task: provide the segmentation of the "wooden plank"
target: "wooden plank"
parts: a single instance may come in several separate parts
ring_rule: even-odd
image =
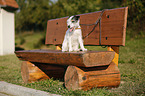
[[[105,66],[102,70],[101,67],[98,71],[98,67],[94,67],[94,69],[90,68],[90,71],[89,68],[84,68],[73,66],[68,66],[68,67],[65,74],[65,85],[68,90],[76,90],[80,89],[85,90],[89,90],[95,87],[99,87],[97,88],[104,87],[112,88],[114,87],[118,87],[120,83],[120,73],[118,68],[114,62],[111,62],[109,66]]]
[[[123,45],[124,47],[125,43],[126,26],[127,20],[127,13],[128,7],[122,7],[124,8],[119,8],[107,10],[104,13],[102,17],[101,24],[101,38],[106,38],[106,37],[110,38],[108,42],[108,39],[106,44],[105,42],[107,41],[103,39],[101,39],[101,44],[104,45]],[[51,44],[58,45],[62,44],[64,37],[65,33],[67,29],[66,21],[68,17],[63,17],[65,18],[53,19],[48,21],[47,26],[46,40],[46,44]],[[94,12],[85,14],[80,14],[80,23],[83,24],[91,24],[95,23],[99,16],[100,16],[101,12],[102,11],[96,11],[98,12]],[[99,26],[97,26],[93,32],[88,37],[84,39],[84,44],[87,45],[100,45],[99,40],[100,39],[99,36],[100,35]],[[83,34],[83,38],[85,36],[93,29],[94,25],[90,26],[87,26],[81,25],[82,30]],[[113,41],[114,40],[116,41]],[[121,41],[118,41],[119,40]]]
[[[60,44],[60,40],[62,43],[62,41],[64,37],[63,34],[64,36],[66,29],[67,31],[66,27],[67,29],[66,21],[68,17],[64,17],[66,18],[56,19],[50,20],[47,22],[47,26],[46,41],[45,40],[46,44]],[[58,37],[59,36],[61,37]]]
[[[128,6],[125,11],[124,19],[123,32],[123,46],[125,46],[126,34],[127,21],[128,8]]]
[[[102,36],[101,41],[102,39],[101,44],[104,45],[116,45],[114,46],[118,45],[119,46],[118,44],[122,44],[122,38],[109,38],[108,36],[107,40],[104,36],[104,39]]]
[[[95,51],[79,52],[63,52],[60,50],[25,50],[23,51],[17,51],[15,52],[17,56],[20,60],[30,61],[31,62],[35,62],[51,64],[68,65],[80,66],[84,67],[101,66],[108,65],[113,60],[115,53],[111,51]]]

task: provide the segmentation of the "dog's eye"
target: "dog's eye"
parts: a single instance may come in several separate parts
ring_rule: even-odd
[[[72,21],[73,24],[75,21]]]

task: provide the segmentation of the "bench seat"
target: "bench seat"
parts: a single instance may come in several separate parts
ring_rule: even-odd
[[[37,50],[29,50],[17,51],[15,52],[18,58],[21,60],[32,62],[44,63],[51,64],[68,65],[70,65],[82,67],[87,67],[102,66],[109,65],[113,59],[115,54],[115,52],[111,51],[95,51],[79,52],[63,52],[60,50],[44,50],[46,49],[40,50],[41,49]]]

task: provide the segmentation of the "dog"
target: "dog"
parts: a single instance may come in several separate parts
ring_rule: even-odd
[[[80,16],[74,16],[76,15],[69,17],[67,20],[67,24],[68,30],[66,32],[63,43],[62,44],[62,52],[69,51],[70,52],[74,51],[78,51],[83,50],[81,51],[86,51],[88,50],[84,48],[83,40],[82,37],[82,33],[81,28],[79,22],[81,21],[79,20]],[[80,50],[79,48],[80,45]]]

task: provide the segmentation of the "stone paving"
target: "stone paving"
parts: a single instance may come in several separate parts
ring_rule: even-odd
[[[60,96],[62,95],[50,94],[52,93],[42,91],[29,88],[17,85],[5,82],[4,81],[0,81],[0,96]]]

